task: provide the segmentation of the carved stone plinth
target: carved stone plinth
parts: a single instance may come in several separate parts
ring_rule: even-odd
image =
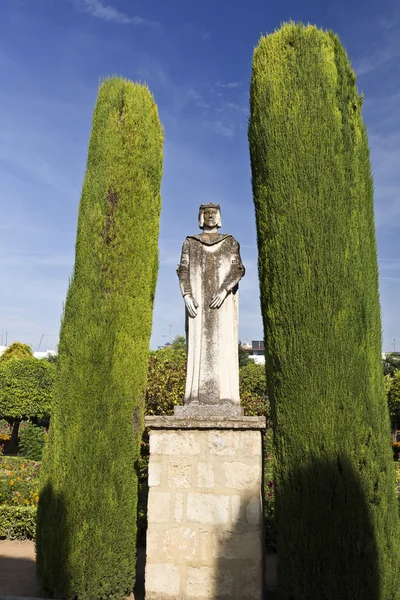
[[[149,492],[146,570],[146,600],[174,600],[223,598],[261,600],[263,595],[262,458],[262,431],[266,426],[265,419],[257,417],[236,417],[220,418],[211,416],[201,418],[147,417],[145,423],[150,429]]]

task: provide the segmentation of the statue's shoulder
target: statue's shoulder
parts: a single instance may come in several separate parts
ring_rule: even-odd
[[[193,239],[193,243],[200,243],[206,245],[212,245],[217,244],[223,241],[228,238],[233,239],[233,237],[229,234],[216,233],[211,235],[203,234],[196,234],[188,236],[186,239],[190,244]]]

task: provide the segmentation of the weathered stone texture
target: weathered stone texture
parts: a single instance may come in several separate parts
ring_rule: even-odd
[[[219,429],[179,430],[150,430],[149,490],[146,581],[146,600],[187,600],[223,598],[262,600],[262,506],[261,502],[262,466],[261,432],[256,430],[225,430]]]

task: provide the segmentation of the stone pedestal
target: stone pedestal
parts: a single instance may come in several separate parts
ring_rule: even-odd
[[[175,417],[146,417],[146,426],[150,427],[149,489],[146,569],[145,576],[146,600],[244,599],[261,600],[263,595],[262,456],[262,431],[265,427],[265,419],[257,417],[220,418],[216,417],[192,418]]]

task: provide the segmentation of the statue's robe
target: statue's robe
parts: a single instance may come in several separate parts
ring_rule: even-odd
[[[196,317],[190,317],[186,309],[187,363],[187,373],[185,395],[185,406],[193,403],[203,405],[240,404],[239,389],[238,344],[238,282],[244,274],[244,268],[241,260],[239,243],[230,234],[205,233],[198,235],[188,236],[183,244],[181,262],[177,269],[182,295],[189,294],[199,304]],[[224,288],[228,293],[223,303],[219,308],[210,308],[211,299]]]

